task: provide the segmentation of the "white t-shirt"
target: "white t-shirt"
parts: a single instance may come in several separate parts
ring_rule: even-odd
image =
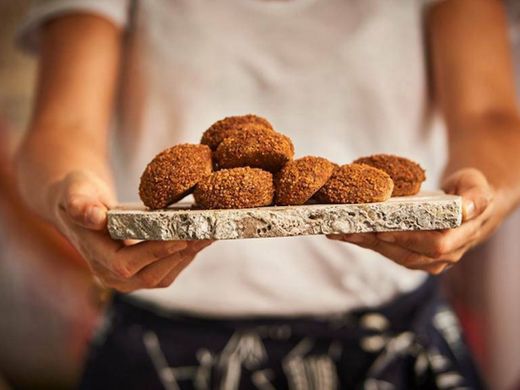
[[[21,37],[25,45],[37,47],[39,27],[44,20],[68,12],[91,12],[105,17],[130,31],[125,71],[121,88],[121,106],[114,135],[114,169],[120,201],[136,201],[140,174],[148,161],[159,151],[176,143],[199,141],[202,132],[215,121],[225,116],[252,113],[267,117],[277,129],[293,139],[297,156],[320,155],[338,163],[347,163],[360,156],[384,152],[405,156],[418,161],[427,169],[426,188],[436,188],[446,157],[444,127],[435,120],[429,101],[424,56],[422,12],[423,2],[419,0],[222,0],[169,0],[137,1],[132,8],[125,0],[48,0],[32,11],[22,29]],[[373,252],[318,236],[292,238],[260,239],[217,242],[201,253],[170,288],[135,292],[135,296],[166,308],[201,314],[222,316],[324,314],[384,303],[399,294],[417,287],[425,277],[425,273],[406,269]]]

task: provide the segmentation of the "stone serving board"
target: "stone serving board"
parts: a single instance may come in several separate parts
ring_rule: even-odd
[[[257,238],[346,233],[448,229],[460,226],[462,218],[462,204],[461,197],[437,192],[435,193],[422,193],[414,196],[389,198],[386,202],[363,204],[317,204],[297,206],[278,206],[244,209],[203,210],[194,208],[188,203],[176,204],[167,209],[150,211],[143,206],[133,205],[122,205],[108,211],[108,230],[113,239],[164,240],[187,240],[210,239],[216,240],[248,238]]]

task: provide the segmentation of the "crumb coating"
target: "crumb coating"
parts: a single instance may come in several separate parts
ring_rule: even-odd
[[[237,134],[238,133],[247,128],[252,128],[269,130],[273,130],[272,125],[264,118],[249,113],[248,115],[227,117],[216,122],[204,132],[201,139],[201,143],[209,146],[212,150],[216,150],[218,146],[224,139]]]
[[[275,203],[278,205],[301,205],[307,202],[330,178],[335,168],[335,164],[322,157],[306,156],[293,161],[289,161],[275,177],[276,195]]]
[[[259,129],[253,130],[245,130],[233,136],[224,139],[217,148],[215,155],[216,162],[219,168],[229,168],[249,166],[263,169],[272,172],[278,172],[294,155],[294,147],[290,139],[286,136],[271,130]]]
[[[331,177],[323,187],[316,193],[315,198],[319,203],[349,204],[381,202],[387,200],[391,196],[393,189],[393,182],[389,175],[383,171],[367,165],[361,164],[346,164],[335,169]]]
[[[422,183],[426,178],[424,169],[418,164],[406,158],[393,155],[383,154],[379,154],[357,159],[354,163],[360,163],[372,166],[386,172],[392,179],[394,183],[394,188],[392,196],[406,196],[413,195],[419,192]]]
[[[268,206],[272,204],[274,195],[274,187],[272,173],[256,168],[242,167],[240,168],[225,169],[215,172],[198,183],[194,192],[194,197],[197,203],[202,206],[209,209],[215,209],[250,208],[255,207]]]
[[[212,156],[210,148],[206,145],[184,144],[180,144],[165,150],[157,155],[146,167],[141,177],[139,189],[139,195],[144,204],[151,209],[161,209],[179,200],[192,191],[196,184],[205,177],[211,174],[212,170]]]

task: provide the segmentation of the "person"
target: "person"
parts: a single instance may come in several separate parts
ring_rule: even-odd
[[[19,184],[26,202],[50,221],[76,246],[101,284],[118,291],[93,344],[81,384],[83,388],[400,388],[481,388],[483,384],[467,350],[455,316],[436,292],[434,277],[459,261],[465,252],[487,238],[517,205],[520,198],[520,119],[515,100],[511,62],[502,4],[496,0],[399,1],[240,0],[223,2],[184,0],[146,2],[118,0],[47,1],[32,11],[21,30],[21,43],[39,54],[39,84],[32,120],[18,159]],[[281,131],[291,136],[300,154],[323,155],[341,164],[379,151],[405,156],[420,162],[428,173],[427,189],[440,188],[463,197],[463,225],[447,231],[343,235],[255,240],[217,242],[185,241],[128,243],[111,240],[106,231],[106,211],[118,202],[136,200],[139,174],[154,154],[178,142],[196,142],[209,124],[225,116],[250,113],[266,116]]]

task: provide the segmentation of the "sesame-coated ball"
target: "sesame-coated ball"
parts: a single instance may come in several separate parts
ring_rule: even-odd
[[[272,125],[264,118],[250,114],[247,115],[227,117],[216,122],[205,131],[201,139],[201,143],[209,146],[212,150],[216,150],[219,144],[226,138],[236,134],[247,128],[273,130]]]
[[[210,209],[252,208],[271,205],[273,201],[274,191],[273,178],[271,173],[257,168],[242,167],[240,168],[225,169],[215,172],[198,183],[194,192],[194,197],[198,205]]]
[[[286,136],[271,130],[259,129],[253,130],[245,130],[223,140],[218,147],[215,154],[215,159],[219,168],[229,168],[249,166],[263,169],[272,172],[276,172],[282,168],[294,155],[294,147],[290,139]]]
[[[393,188],[393,182],[389,175],[383,171],[364,164],[348,164],[336,168],[327,183],[316,193],[315,198],[319,203],[343,203],[347,204],[366,203],[381,202],[387,200],[391,196]]]
[[[392,179],[394,183],[394,188],[392,196],[404,196],[413,195],[419,192],[422,182],[426,179],[425,172],[420,165],[406,158],[393,155],[382,154],[370,156],[357,159],[354,163],[360,163],[372,166],[386,172]]]
[[[165,150],[157,155],[146,167],[141,177],[139,189],[139,195],[144,204],[151,209],[157,209],[164,208],[173,203],[179,200],[192,191],[196,184],[205,177],[211,174],[212,170],[212,156],[210,148],[205,145],[185,144],[177,145]]]
[[[300,205],[306,202],[326,183],[331,176],[335,168],[335,164],[322,157],[306,156],[293,161],[289,161],[276,176],[275,180],[276,190],[276,196],[275,203],[278,205]]]

